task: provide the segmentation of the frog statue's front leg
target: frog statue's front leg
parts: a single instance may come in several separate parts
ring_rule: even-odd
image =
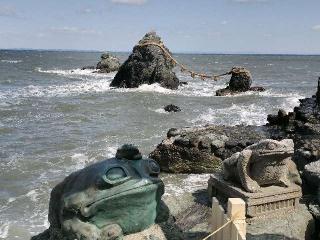
[[[250,166],[250,162],[252,155],[252,151],[250,150],[244,150],[240,153],[239,158],[237,164],[237,169],[239,174],[240,180],[241,183],[244,189],[249,192],[258,192],[260,189],[260,185],[249,176]]]
[[[120,226],[116,224],[107,225],[101,229],[97,228],[95,225],[85,222],[84,222],[77,218],[72,218],[74,219],[69,219],[63,222],[63,225],[64,231],[68,236],[70,239],[85,240],[122,240],[123,238],[123,234],[122,230]]]

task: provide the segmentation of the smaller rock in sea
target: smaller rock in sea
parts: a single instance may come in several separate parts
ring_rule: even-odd
[[[241,92],[252,91],[257,91],[261,92],[266,90],[262,87],[260,87],[254,86],[256,87],[251,87],[252,81],[252,77],[250,71],[243,67],[233,67],[229,73],[230,75],[231,73],[231,78],[227,87],[223,89],[220,89],[216,91],[216,96],[222,96],[233,95]]]
[[[99,73],[107,73],[111,72],[118,71],[120,67],[120,62],[118,58],[108,53],[104,53],[101,55],[101,59],[98,63],[96,67],[97,68]]]
[[[180,112],[181,110],[178,106],[171,104],[170,104],[166,106],[165,105],[164,110],[167,112]]]

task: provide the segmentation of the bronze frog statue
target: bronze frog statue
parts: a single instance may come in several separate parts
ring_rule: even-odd
[[[113,240],[117,240],[122,239],[123,235],[142,231],[157,221],[159,211],[161,206],[160,201],[164,191],[164,184],[158,177],[160,170],[159,166],[153,159],[142,159],[141,155],[138,149],[131,145],[125,145],[117,151],[116,158],[109,159],[95,163],[66,177],[62,182],[52,189],[49,207],[49,217],[50,227],[47,233],[50,239]],[[43,238],[33,238],[36,239],[45,239]]]
[[[281,141],[266,139],[247,147],[243,151],[235,153],[229,158],[223,161],[223,176],[225,180],[232,180],[238,182],[247,192],[259,192],[261,186],[276,185],[285,187],[289,187],[293,183],[300,185],[302,182],[298,171],[295,164],[291,159],[294,151],[294,145],[292,139],[285,139]]]

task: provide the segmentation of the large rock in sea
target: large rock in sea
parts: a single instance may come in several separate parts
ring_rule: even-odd
[[[118,58],[108,53],[104,53],[101,55],[101,59],[98,63],[96,67],[97,68],[99,73],[107,73],[117,71],[119,70],[121,64]]]
[[[271,138],[282,139],[283,137],[276,134],[276,132],[268,131],[267,127],[247,126],[242,125],[229,127],[223,126],[218,126],[210,125],[212,126],[176,129],[170,129],[167,134],[167,138],[163,140],[149,156],[158,162],[162,171],[173,173],[211,173],[221,168],[222,160],[223,160],[229,157],[234,153],[241,151],[246,147],[262,139]]]
[[[179,85],[179,81],[174,72],[173,73],[174,64],[168,56],[164,52],[160,47],[153,45],[149,45],[139,46],[143,44],[150,42],[161,44],[169,53],[169,51],[163,44],[160,37],[154,32],[150,32],[145,35],[133,49],[132,53],[129,57],[121,66],[118,72],[109,86],[123,88],[136,88],[143,84],[148,84],[159,83],[162,87],[172,89],[177,89]]]
[[[224,89],[217,90],[216,95],[218,96],[222,96],[231,95],[243,92],[250,91],[262,91],[266,90],[262,87],[251,87],[252,83],[252,77],[250,71],[246,69],[243,67],[233,67],[229,73],[231,74],[231,78],[229,82],[229,85]]]

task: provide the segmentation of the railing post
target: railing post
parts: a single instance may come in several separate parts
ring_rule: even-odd
[[[245,203],[242,199],[238,198],[229,198],[228,201],[228,210],[227,214],[229,218],[233,220],[233,223],[238,230],[238,232],[242,239],[246,239],[246,227],[245,214],[246,210]],[[231,239],[238,239],[238,236],[234,236],[236,233],[236,231],[231,231]]]

